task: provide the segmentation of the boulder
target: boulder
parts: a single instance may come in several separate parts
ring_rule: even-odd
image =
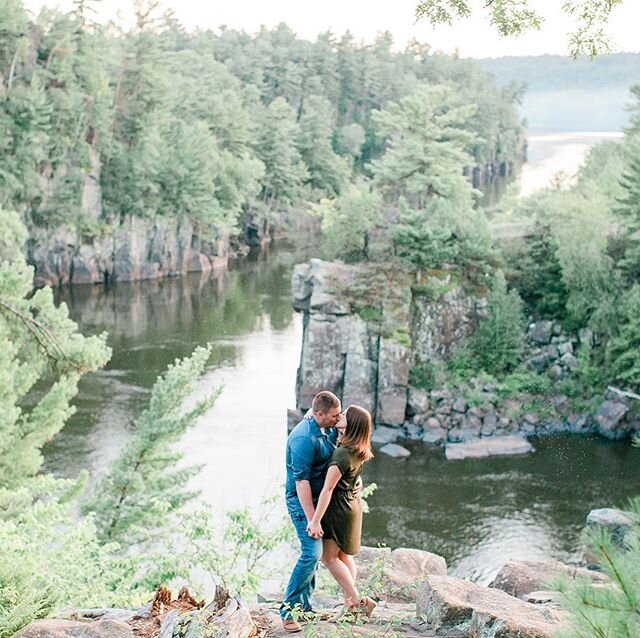
[[[465,580],[444,576],[429,576],[419,587],[416,602],[416,614],[424,619],[433,630],[446,629],[465,628],[469,635],[484,638],[556,638],[558,630],[564,627],[563,617],[558,610],[524,602],[501,591],[481,586]]]
[[[417,423],[405,423],[404,428],[403,437],[407,440],[412,441],[421,440],[423,432],[423,428]]]
[[[577,359],[572,353],[568,352],[563,354],[559,361],[562,365],[570,370],[576,369],[578,363]]]
[[[531,341],[540,344],[549,344],[553,330],[553,323],[550,321],[538,321],[538,322],[530,324],[528,331],[528,336]]]
[[[629,408],[623,401],[605,400],[598,408],[595,415],[595,420],[598,425],[598,430],[604,437],[615,439],[624,437],[627,433],[623,423],[624,418],[628,412]]]
[[[54,619],[35,620],[14,635],[14,638],[133,638],[133,633],[130,625],[122,621],[106,619],[85,621],[78,620]]]
[[[569,341],[561,343],[558,344],[558,352],[562,355],[569,354],[573,354],[573,344]]]
[[[416,415],[426,415],[429,411],[429,394],[424,390],[410,386],[408,389],[407,408],[407,413],[409,416]]]
[[[395,443],[388,443],[380,448],[380,452],[388,455],[394,458],[405,458],[411,455],[410,451],[404,447]]]
[[[374,588],[382,587],[381,595],[388,602],[415,602],[419,584],[429,575],[446,575],[447,567],[445,559],[437,554],[418,549],[398,548],[392,551],[388,548],[379,548],[363,547],[355,558],[358,569],[358,576],[360,581],[367,581],[370,586],[372,579],[381,579],[380,583],[375,584]]]
[[[613,508],[601,508],[592,510],[589,513],[586,520],[587,529],[602,528],[607,531],[615,543],[624,547],[624,540],[626,535],[635,523],[635,517],[633,513]]]
[[[479,458],[497,455],[525,454],[533,451],[533,447],[526,438],[516,435],[509,436],[489,437],[472,440],[459,443],[448,443],[445,448],[445,455],[448,460],[456,460],[468,458]]]
[[[400,436],[400,432],[398,429],[386,426],[376,426],[373,431],[371,439],[372,443],[379,444],[386,444],[395,442]]]
[[[527,560],[523,561],[509,561],[503,566],[488,587],[498,589],[518,598],[522,598],[534,591],[547,589],[559,578],[575,580],[579,579],[588,580],[594,583],[607,582],[608,578],[602,573],[582,568],[567,565],[554,561],[540,561]]]
[[[439,425],[439,421],[437,426],[428,428],[425,426],[423,435],[422,439],[425,443],[432,444],[441,444],[447,441],[447,430]]]
[[[458,398],[453,402],[452,409],[456,412],[462,413],[466,412],[467,408],[467,402],[462,398]]]

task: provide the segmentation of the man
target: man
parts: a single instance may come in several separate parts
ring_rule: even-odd
[[[292,615],[292,610],[296,609],[302,612],[312,612],[310,598],[314,588],[316,569],[322,553],[322,539],[310,537],[307,531],[308,522],[312,520],[318,498],[323,486],[329,460],[336,445],[337,437],[336,426],[340,418],[340,400],[330,391],[321,391],[314,397],[310,414],[294,427],[287,440],[286,457],[286,504],[300,542],[301,553],[292,573],[286,589],[280,612],[284,629],[289,632],[299,632],[302,628]]]

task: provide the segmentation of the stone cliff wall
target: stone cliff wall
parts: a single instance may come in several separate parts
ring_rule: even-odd
[[[303,313],[303,339],[296,391],[297,407],[304,412],[310,407],[313,396],[322,388],[336,392],[345,406],[355,402],[370,410],[377,425],[394,427],[380,429],[377,434],[392,442],[398,438],[421,439],[429,443],[448,445],[494,436],[595,432],[612,439],[624,438],[640,430],[640,402],[610,388],[588,407],[577,410],[559,386],[546,396],[523,392],[505,395],[495,386],[475,377],[462,386],[441,387],[428,391],[410,385],[412,367],[445,360],[473,331],[487,309],[486,298],[465,291],[449,273],[437,272],[421,282],[392,282],[382,289],[366,290],[368,268],[314,259],[295,267],[292,282],[295,309]],[[568,377],[578,364],[573,352],[579,343],[594,341],[590,331],[583,331],[577,336],[563,334],[560,326],[548,321],[531,324],[523,340],[522,361],[525,367],[544,375],[554,384]],[[349,294],[349,288],[355,282],[360,299]],[[409,295],[398,294],[398,286],[411,291]]]
[[[410,370],[417,357],[426,360],[449,354],[474,327],[486,304],[484,299],[463,296],[458,286],[452,286],[440,297],[432,301],[425,297],[397,296],[391,308],[382,292],[380,301],[383,317],[388,313],[407,320],[405,330],[386,330],[377,322],[364,320],[342,290],[363,271],[361,267],[313,259],[308,263],[295,266],[292,282],[295,309],[304,313],[303,343],[296,392],[297,406],[303,410],[309,409],[314,393],[323,388],[330,389],[342,398],[344,405],[356,403],[368,408],[378,424],[400,426],[406,421]]]
[[[27,258],[36,268],[35,285],[51,285],[87,283],[102,283],[151,279],[197,271],[205,272],[226,267],[229,255],[229,237],[213,227],[201,228],[188,221],[158,217],[148,219],[130,216],[100,237],[92,238],[82,237],[76,230],[69,227],[60,227],[52,231],[36,228],[32,230],[28,244]]]

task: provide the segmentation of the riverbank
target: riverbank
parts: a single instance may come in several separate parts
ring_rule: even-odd
[[[551,638],[570,624],[571,618],[566,610],[567,598],[566,589],[579,583],[603,590],[615,586],[605,573],[550,561],[507,561],[488,588],[448,575],[444,557],[423,550],[400,548],[396,549],[363,547],[356,557],[359,590],[378,601],[371,618],[337,617],[342,602],[336,594],[322,589],[314,594],[315,614],[298,619],[304,627],[304,634],[323,637],[349,635],[386,636],[391,630],[394,635],[409,638],[431,637],[458,638]],[[58,611],[50,618],[34,621],[16,634],[15,638],[66,638],[88,633],[96,638],[157,638],[223,636],[227,638],[250,638],[287,635],[279,619],[280,596],[259,595],[256,603],[248,603],[217,584],[208,604],[191,595],[183,585],[176,597],[163,585],[148,604],[138,609],[70,609]],[[624,527],[624,534],[632,534],[633,519],[624,512],[613,510],[598,510],[590,513],[586,523],[614,534]]]

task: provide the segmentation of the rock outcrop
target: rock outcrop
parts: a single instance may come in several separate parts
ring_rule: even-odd
[[[526,454],[533,451],[533,446],[524,437],[513,435],[478,439],[468,441],[459,443],[448,443],[445,447],[445,457],[449,460],[459,460],[467,458],[480,458],[490,456]]]
[[[424,617],[428,625],[434,629],[463,627],[468,631],[468,635],[480,638],[553,638],[564,623],[563,618],[557,610],[547,607],[528,603],[498,590],[480,586],[465,580],[444,576],[429,576],[421,585],[417,594],[416,607],[416,615]]]
[[[89,238],[69,227],[60,227],[52,231],[38,228],[32,229],[28,247],[28,261],[35,266],[35,284],[48,285],[121,282],[157,278],[194,272],[205,272],[226,267],[229,259],[229,236],[213,226],[200,227],[189,221],[157,216],[149,219],[129,216],[118,225]]]
[[[552,583],[561,578],[565,580],[585,580],[594,583],[606,583],[610,580],[601,572],[563,564],[556,561],[509,561],[502,567],[488,587],[498,589],[518,598],[526,599],[527,595],[536,591],[548,589]]]
[[[406,421],[407,413],[426,408],[428,399],[416,389],[409,392],[409,373],[416,360],[448,355],[462,338],[471,331],[486,304],[485,300],[466,297],[458,286],[448,280],[437,282],[444,290],[436,301],[425,295],[410,296],[396,295],[392,303],[387,299],[378,300],[381,309],[372,308],[362,309],[353,304],[345,290],[366,271],[366,267],[312,259],[309,263],[296,265],[292,278],[294,308],[304,314],[304,333],[296,393],[297,407],[303,410],[309,409],[314,394],[321,388],[330,389],[340,396],[345,405],[356,403],[369,409],[379,425],[401,426]],[[369,318],[365,310],[374,312],[375,320]]]
[[[373,587],[381,598],[390,602],[415,602],[419,585],[428,575],[447,575],[447,567],[445,559],[438,555],[424,550],[405,548],[398,548],[393,550],[386,548],[362,547],[355,559],[358,569],[358,577],[364,591]]]
[[[564,433],[598,433],[609,438],[622,438],[640,430],[640,402],[633,406],[627,394],[610,388],[590,412],[574,410],[571,399],[559,392],[536,395],[537,389],[514,391],[506,396],[495,386],[478,377],[455,387],[424,388],[433,386],[433,370],[447,359],[472,331],[487,311],[486,299],[458,284],[453,272],[433,271],[417,283],[398,273],[378,272],[373,267],[312,259],[309,263],[296,265],[292,280],[294,307],[304,315],[302,349],[296,389],[297,408],[307,411],[316,392],[325,388],[334,391],[346,406],[354,402],[370,409],[376,425],[373,442],[384,445],[402,438],[447,446],[447,459],[530,452],[532,448],[525,437]],[[593,333],[583,329],[577,336],[566,335],[559,324],[548,321],[532,322],[523,338],[522,363],[532,371],[533,385],[550,386],[570,375],[577,365],[575,353],[580,344],[593,344]]]

